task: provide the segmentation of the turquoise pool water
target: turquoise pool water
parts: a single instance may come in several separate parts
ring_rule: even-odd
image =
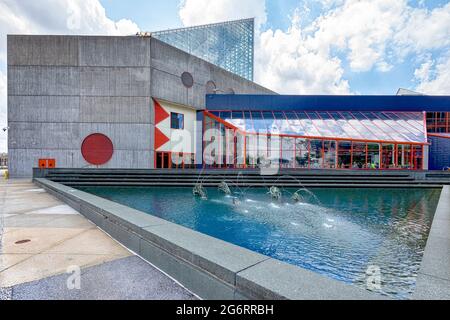
[[[255,188],[241,192],[232,188],[233,195],[226,195],[214,188],[207,189],[208,199],[203,200],[193,196],[191,188],[151,188],[85,187],[80,189],[151,214],[198,231],[272,257],[322,274],[335,279],[367,288],[367,269],[380,270],[381,289],[371,289],[399,299],[407,299],[414,290],[416,280],[427,238],[440,193],[437,189],[314,189],[312,194],[301,192],[303,197],[299,203],[290,199],[295,190],[282,189],[282,199],[272,200],[267,189]]]

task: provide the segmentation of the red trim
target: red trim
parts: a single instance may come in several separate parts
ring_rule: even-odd
[[[279,153],[282,159],[283,153],[283,138],[307,139],[308,161],[308,168],[311,168],[311,140],[318,140],[322,142],[321,155],[322,156],[321,167],[325,168],[325,141],[335,141],[335,167],[338,168],[339,158],[339,141],[350,142],[350,160],[349,169],[358,169],[373,170],[368,167],[368,159],[369,155],[368,144],[377,144],[379,147],[379,169],[383,168],[391,170],[395,170],[404,169],[398,167],[399,155],[398,156],[399,145],[409,146],[410,150],[422,150],[422,156],[420,158],[423,164],[423,146],[430,143],[394,141],[359,139],[354,139],[330,137],[301,136],[297,135],[285,134],[249,133],[244,131],[216,116],[204,111],[204,115],[209,117],[212,121],[216,121],[227,128],[235,130],[235,134],[242,134],[244,139],[244,168],[247,167],[247,137],[251,135],[254,136],[281,137],[281,145]],[[365,154],[365,164],[364,168],[353,168],[354,150],[354,143],[364,144]],[[414,152],[414,156],[410,159],[414,161],[414,168],[409,169],[417,169],[418,152]],[[297,151],[296,150],[296,140],[294,140],[294,162],[293,167],[297,167],[296,162]],[[316,127],[309,115],[305,113],[307,117],[305,120],[311,121],[311,126]],[[376,116],[377,120],[381,121],[385,126],[389,127],[391,126]],[[358,132],[343,115],[340,115],[346,122]],[[389,157],[389,152],[391,152],[391,161],[384,163]],[[266,152],[269,152],[269,146],[266,146]],[[362,114],[364,118],[368,119],[366,115]],[[287,119],[287,115],[283,112],[285,118]],[[352,118],[358,120],[358,119],[351,115]],[[319,116],[321,121],[325,121]],[[388,148],[392,145],[392,149]],[[275,115],[272,114],[275,120]],[[264,121],[264,116],[261,114]],[[379,125],[373,124],[377,127]],[[236,145],[235,152],[237,152]],[[298,115],[296,114],[298,121]]]
[[[164,109],[156,99],[153,99],[154,103],[155,125],[156,125],[168,118],[170,116],[168,112]]]
[[[428,133],[428,136],[443,138],[450,139],[450,134],[448,135],[441,134],[437,133]]]
[[[157,150],[162,146],[171,140],[165,135],[161,131],[161,130],[156,127],[154,129],[154,140],[155,138],[154,146],[155,150]]]

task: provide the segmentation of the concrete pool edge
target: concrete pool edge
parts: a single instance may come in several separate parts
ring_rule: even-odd
[[[388,299],[380,295],[327,277],[271,258],[170,222],[131,208],[79,190],[45,179],[35,178],[34,183],[43,188],[78,211],[122,244],[177,280],[188,289],[204,299],[320,299],[357,300]]]
[[[442,188],[439,200],[428,237],[417,279],[415,291],[413,295],[413,299],[423,300],[438,299],[450,300],[450,186],[447,185]]]

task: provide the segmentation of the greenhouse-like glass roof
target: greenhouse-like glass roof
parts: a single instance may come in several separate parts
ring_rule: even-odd
[[[345,111],[341,112],[333,111],[327,112],[321,111],[207,111],[233,126],[247,133],[272,134],[318,138],[335,138],[342,139],[405,143],[427,143],[423,113],[419,112],[353,112]]]

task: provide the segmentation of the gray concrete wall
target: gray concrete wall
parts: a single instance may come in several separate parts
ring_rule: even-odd
[[[37,167],[39,158],[55,158],[57,167],[90,167],[81,154],[81,144],[87,135],[98,132],[106,135],[113,141],[114,151],[112,159],[103,168],[152,168],[154,164],[154,117],[152,97],[159,98],[203,110],[205,105],[206,83],[213,80],[221,91],[231,88],[237,93],[273,93],[268,90],[157,40],[149,38],[130,37],[78,36],[42,36],[8,35],[8,124],[10,128],[8,139],[11,177],[31,176],[33,167]],[[192,88],[185,88],[181,81],[181,74],[186,71],[192,74],[195,82]]]
[[[208,81],[213,81],[216,85],[219,94],[231,89],[237,94],[274,94],[274,92],[255,83],[240,77],[214,65],[171,46],[157,39],[152,39],[151,43],[152,73],[152,94],[154,97],[189,106],[199,109],[205,109],[206,85]],[[181,73],[188,72],[192,74],[194,81],[194,86],[188,89],[183,86],[181,80]]]

